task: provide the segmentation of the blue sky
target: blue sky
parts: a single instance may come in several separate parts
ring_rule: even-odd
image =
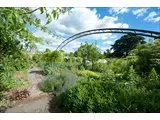
[[[60,15],[59,19],[54,21],[46,27],[52,31],[56,32],[60,37],[59,39],[50,35],[39,30],[37,30],[33,33],[37,36],[39,36],[43,37],[44,41],[47,40],[51,42],[50,46],[46,44],[43,45],[37,44],[37,46],[40,51],[44,51],[47,47],[48,48],[52,50],[55,50],[58,45],[64,40],[69,37],[77,33],[82,32],[86,30],[101,28],[128,28],[143,29],[147,30],[160,31],[160,8],[111,8],[94,7],[90,8],[73,8],[71,9],[71,13],[69,14]],[[76,40],[67,45],[64,49],[66,52],[70,52],[75,50],[79,47],[81,43],[85,42],[92,43],[96,41],[97,42],[97,46],[102,50],[100,51],[104,51],[109,48],[113,44],[115,40],[122,36],[122,34],[100,34],[96,35],[93,35],[84,37]],[[41,15],[38,11],[34,14],[42,20],[43,25],[46,21],[44,15]],[[46,9],[50,10],[50,7]]]
[[[157,17],[159,15],[160,17],[160,9],[158,8],[150,7],[152,8],[145,8],[143,9],[147,9],[147,10],[145,14],[144,12],[144,15],[139,17],[135,17],[137,16],[132,13],[133,10],[142,9],[142,8],[135,8],[130,7],[129,9],[130,9],[128,13],[120,14],[115,15],[117,16],[121,19],[119,21],[128,23],[130,26],[130,28],[141,29],[152,30],[156,31],[160,30],[160,20],[158,24],[158,20],[157,22],[144,21],[145,17],[149,14],[148,13],[154,12],[153,11],[157,13]],[[109,14],[109,10],[110,8],[103,8],[99,7],[101,8],[95,8],[97,11],[97,13],[101,15],[101,19],[102,18],[107,15],[112,15],[110,14]],[[106,12],[106,9],[107,9],[108,12]],[[94,9],[94,8],[90,8],[93,9]]]

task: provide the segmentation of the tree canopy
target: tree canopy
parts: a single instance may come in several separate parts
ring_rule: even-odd
[[[96,62],[101,56],[101,55],[100,51],[96,45],[97,44],[92,44],[84,43],[86,44],[81,44],[81,45],[78,49],[78,50],[74,52],[76,53],[74,53],[76,57],[82,57],[82,62],[84,67],[86,67],[86,60],[88,60],[92,62],[92,70],[94,67],[95,60]]]
[[[148,43],[140,45],[137,46],[136,49],[132,50],[132,53],[136,55],[138,58],[137,64],[138,68],[137,68],[139,72],[144,74],[145,73],[149,73],[149,70],[150,72],[153,67],[159,74],[160,72],[160,39],[158,39],[154,41],[151,41]]]
[[[60,14],[65,12],[65,8],[53,8],[51,14],[46,8],[42,7],[34,9],[29,8],[25,7],[17,8],[11,8],[5,7],[0,9],[0,32],[1,30],[0,37],[0,49],[1,53],[0,54],[0,58],[4,56],[4,54],[8,54],[10,55],[15,53],[15,51],[17,51],[25,47],[28,48],[36,47],[35,46],[35,42],[40,42],[43,40],[39,37],[36,37],[30,30],[28,26],[31,26],[35,28],[33,29],[39,29],[43,31],[50,32],[47,29],[46,25],[50,23],[53,19],[57,19],[59,15]],[[44,25],[41,24],[41,20],[33,13],[38,10],[40,10],[41,14],[45,14],[45,16],[47,20],[46,24]]]
[[[127,34],[129,35],[125,35],[120,38],[121,39],[116,40],[115,44],[113,46],[112,44],[111,50],[113,50],[112,56],[115,57],[125,57],[129,55],[129,52],[135,48],[137,48],[135,47],[139,44],[141,44],[145,43],[144,38],[145,37],[134,35],[136,34]]]

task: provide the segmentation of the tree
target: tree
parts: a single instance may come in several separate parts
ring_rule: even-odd
[[[60,52],[56,50],[52,52],[50,56],[52,62],[62,62],[63,60],[61,52]]]
[[[58,19],[59,14],[63,13],[65,12],[65,8],[54,8],[50,14],[47,9],[43,7],[37,8],[33,10],[31,8],[27,8],[21,7],[19,8],[5,7],[0,9],[0,31],[0,59],[5,55],[9,55],[13,54],[17,51],[21,50],[23,48],[32,49],[30,48],[35,47],[35,42],[41,42],[42,40],[42,38],[36,37],[30,30],[28,26],[31,26],[35,29],[40,29],[43,31],[49,32],[47,29],[46,25],[50,23],[52,20],[53,19]],[[41,25],[41,20],[35,16],[34,12],[38,10],[42,11],[41,12],[41,14],[45,14],[47,21],[45,25]],[[21,44],[23,43],[24,45]]]
[[[108,50],[104,51],[103,56],[106,58],[110,58],[112,54],[110,49],[106,49]]]
[[[143,74],[148,73],[152,70],[153,67],[157,72],[158,73],[160,73],[160,38],[159,40],[151,41],[148,43],[141,45],[139,45],[135,48],[137,49],[132,50],[132,54],[133,53],[138,57],[137,64],[138,67],[137,68],[139,72],[139,73]]]
[[[36,47],[35,43],[38,42],[42,43],[42,38],[38,37],[36,37],[30,29],[30,27],[33,27],[35,31],[36,29],[44,31],[50,33],[46,26],[48,24],[53,20],[58,18],[59,14],[64,13],[66,8],[56,8],[50,9],[51,11],[50,13],[46,8],[42,7],[34,9],[25,7],[14,8],[10,7],[3,7],[1,8],[0,9],[0,91],[8,89],[8,86],[11,86],[11,84],[14,84],[13,77],[13,73],[15,72],[15,68],[19,70],[22,68],[24,68],[29,65],[25,65],[27,62],[29,57],[24,58],[26,57],[22,53],[22,51],[30,50],[35,47]],[[41,20],[33,13],[38,10],[43,14],[45,15],[47,22],[43,25],[41,24]]]
[[[95,62],[100,58],[101,58],[101,54],[99,50],[96,45],[97,44],[90,44],[90,45],[87,43],[83,44],[81,44],[81,45],[78,49],[78,50],[74,52],[76,53],[74,53],[76,57],[82,57],[82,63],[85,69],[86,67],[86,60],[88,60],[92,62],[92,69],[94,69]]]
[[[56,50],[54,51],[52,51],[48,49],[46,49],[42,56],[42,60],[46,62],[62,62],[63,58],[62,57],[62,53],[61,52]]]
[[[129,52],[135,48],[137,48],[135,47],[139,44],[141,44],[145,43],[144,38],[140,36],[138,36],[134,34],[127,34],[129,35],[125,35],[120,38],[121,39],[116,40],[115,44],[114,45],[113,44],[111,48],[113,51],[112,56],[117,57],[125,57],[129,55]]]

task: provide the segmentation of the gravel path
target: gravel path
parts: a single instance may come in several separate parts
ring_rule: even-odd
[[[48,94],[44,93],[39,90],[38,84],[42,82],[43,77],[41,73],[40,69],[36,68],[33,68],[28,71],[28,79],[31,84],[28,89],[29,89],[30,93],[30,97],[26,98],[27,99],[22,100],[15,104],[12,108],[8,108],[6,111],[6,113],[26,113],[24,112],[31,113],[47,113],[49,112],[48,108],[49,110],[49,106],[50,96],[49,98]]]

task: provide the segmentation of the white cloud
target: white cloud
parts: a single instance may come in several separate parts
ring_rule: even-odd
[[[110,45],[114,43],[113,41],[104,41],[103,44],[109,44]]]
[[[148,8],[141,8],[139,9],[133,10],[132,13],[138,17],[142,16],[147,12]]]
[[[80,47],[81,43],[82,42],[75,41],[73,41],[71,42],[64,47],[63,50],[65,50],[67,52],[72,52],[76,50]]]
[[[160,21],[160,14],[159,16],[156,12],[152,11],[154,12],[150,12],[148,16],[144,19],[145,21],[156,22]]]
[[[122,14],[130,12],[129,11],[129,9],[124,7],[112,7],[114,8],[110,8],[109,11],[110,14]]]
[[[129,26],[128,24],[124,23],[122,23],[118,22],[118,18],[117,17],[107,16],[102,17],[104,18],[99,18],[99,15],[98,15],[96,10],[91,10],[88,8],[72,8],[71,12],[70,14],[66,13],[60,16],[58,20],[54,20],[53,22],[48,25],[48,27],[50,30],[66,34],[67,35],[72,35],[77,33],[80,32],[87,30],[99,28],[110,28],[114,27],[119,28],[128,28]],[[45,21],[45,17],[41,15],[36,13],[37,16],[40,16],[41,20],[44,21]]]
[[[90,10],[92,9],[86,8],[72,8],[71,11],[71,13],[66,13],[62,15],[60,15],[58,20],[55,20],[48,25],[47,26],[49,30],[54,31],[58,34],[63,36],[68,37],[80,32],[93,29],[104,28],[127,28],[130,26],[126,23],[120,22],[119,21],[118,17],[109,16],[105,16],[102,18],[101,19],[99,13],[98,15],[96,9]],[[83,39],[87,40],[91,40],[106,39],[112,36],[112,34],[110,33],[108,34],[100,34],[83,37]],[[62,41],[63,40],[59,40],[59,41],[52,37],[52,35],[49,35],[45,33],[40,33],[40,31],[38,32],[36,32],[35,35],[43,36],[44,39],[48,39],[52,41],[52,45],[58,46]],[[46,23],[46,20],[44,15],[41,15],[39,11],[36,11],[35,15],[41,19],[42,20],[42,24]],[[120,10],[121,14],[122,12],[125,13],[127,8],[123,8],[124,9]],[[72,48],[67,48],[69,49],[73,48],[74,45],[71,45],[76,43],[72,42],[71,41],[70,46]],[[65,39],[64,37],[63,39]]]

